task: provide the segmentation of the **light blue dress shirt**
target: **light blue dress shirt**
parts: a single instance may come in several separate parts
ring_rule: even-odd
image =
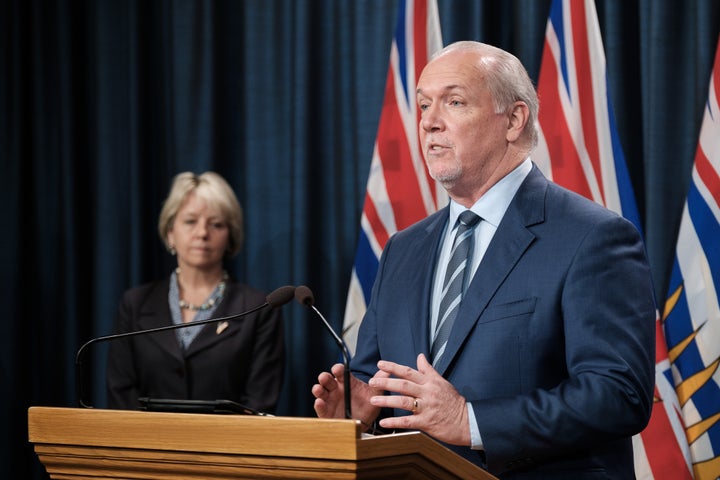
[[[473,212],[480,216],[482,220],[474,229],[474,245],[470,273],[473,277],[509,205],[523,181],[532,169],[532,161],[528,158],[522,163],[488,190],[471,208]],[[458,217],[466,208],[451,200],[450,204],[449,218],[439,246],[438,258],[434,275],[430,317],[430,339],[434,340],[445,271],[449,260]],[[467,402],[467,407],[469,419],[471,436],[471,445],[473,449],[483,449],[482,440],[471,403]]]

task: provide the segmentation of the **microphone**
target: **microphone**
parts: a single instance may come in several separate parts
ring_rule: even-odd
[[[248,315],[268,306],[272,308],[277,308],[286,304],[292,300],[296,287],[287,285],[278,288],[266,296],[266,301],[260,305],[243,312],[227,316],[207,319],[206,320],[170,325],[148,329],[121,333],[103,336],[91,339],[85,343],[77,350],[75,363],[76,371],[76,389],[80,406],[87,408],[94,408],[83,401],[83,387],[80,373],[83,354],[86,348],[95,343],[133,336],[183,328],[231,320]]]
[[[344,372],[343,376],[344,382],[344,387],[345,419],[352,419],[351,410],[350,374],[350,369],[349,365],[351,356],[348,348],[345,342],[337,334],[325,318],[314,305],[314,297],[312,291],[306,285],[301,285],[295,289],[295,298],[297,302],[313,310],[320,318],[327,329],[331,334],[342,351],[344,360]]]

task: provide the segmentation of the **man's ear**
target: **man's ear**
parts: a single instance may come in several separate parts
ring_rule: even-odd
[[[529,116],[529,108],[524,102],[516,101],[510,109],[508,115],[508,122],[506,138],[508,142],[516,142],[521,136],[527,123]]]

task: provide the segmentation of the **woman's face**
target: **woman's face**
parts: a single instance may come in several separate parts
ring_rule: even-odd
[[[202,269],[207,269],[220,265],[228,248],[229,238],[229,231],[227,223],[220,212],[208,206],[206,202],[193,192],[186,199],[176,214],[174,222],[168,234],[169,243],[174,246],[177,253],[178,266]]]

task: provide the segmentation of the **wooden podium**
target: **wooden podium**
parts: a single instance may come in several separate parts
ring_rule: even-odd
[[[412,432],[379,436],[362,436],[359,421],[308,418],[172,413],[71,408],[31,407],[28,412],[29,441],[52,479],[100,478],[105,479],[236,479],[240,478],[323,479],[490,479],[494,477],[420,432]]]

